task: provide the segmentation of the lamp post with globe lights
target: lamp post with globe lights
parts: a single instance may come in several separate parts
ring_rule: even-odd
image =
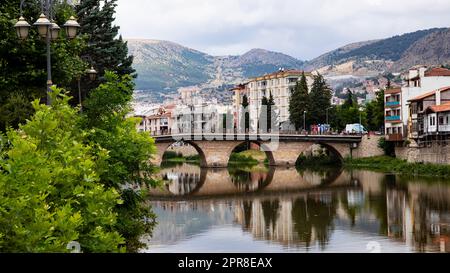
[[[37,21],[33,24],[37,29],[39,36],[46,41],[47,73],[47,95],[50,94],[53,83],[52,81],[51,58],[51,42],[56,40],[59,38],[60,28],[53,20],[53,9],[55,0],[40,0],[41,6],[41,13]],[[20,40],[27,40],[31,26],[23,16],[23,8],[26,0],[21,0],[20,5],[20,16],[14,27],[15,27],[17,35]],[[72,15],[64,25],[68,39],[72,39],[76,37],[78,29],[80,26],[74,17]],[[47,98],[47,105],[51,104],[49,96]]]

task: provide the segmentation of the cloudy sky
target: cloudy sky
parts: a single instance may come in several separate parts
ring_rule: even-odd
[[[172,41],[214,55],[242,54],[253,48],[262,48],[285,53],[301,59],[310,59],[328,51],[352,42],[389,37],[395,35],[435,27],[450,27],[450,0],[444,0],[118,0],[117,23],[121,28],[122,35],[126,38],[146,38]]]

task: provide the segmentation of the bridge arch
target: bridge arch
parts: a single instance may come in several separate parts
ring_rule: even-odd
[[[180,143],[187,144],[194,148],[198,154],[200,159],[200,166],[203,167],[207,167],[207,162],[205,154],[201,147],[194,141],[171,141],[173,142],[158,143],[156,144],[157,152],[152,161],[156,165],[161,165],[163,158],[164,155],[168,150],[171,147],[175,144]]]
[[[275,165],[275,160],[272,152],[269,148],[264,142],[253,140],[245,140],[247,141],[242,141],[234,143],[234,145],[231,150],[229,156],[228,154],[228,158],[227,165],[233,152],[241,146],[244,145],[249,145],[254,144],[258,146],[260,150],[264,152],[269,163],[269,165]]]

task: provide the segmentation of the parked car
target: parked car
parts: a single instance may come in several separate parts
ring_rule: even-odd
[[[347,124],[344,133],[347,134],[367,134],[368,132],[364,127],[363,125],[359,124]]]

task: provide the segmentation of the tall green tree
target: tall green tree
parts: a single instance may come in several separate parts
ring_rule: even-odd
[[[324,78],[321,74],[317,74],[319,75],[314,76],[314,81],[309,95],[308,114],[308,118],[309,124],[322,124],[326,122],[326,113],[325,109],[327,109],[331,107],[332,92],[326,82]]]
[[[348,89],[347,94],[346,100],[342,106],[343,109],[347,109],[353,107],[355,107],[357,105],[357,101],[356,97],[350,89]]]
[[[274,98],[272,92],[270,92],[270,93],[267,106],[268,108],[267,110],[268,114],[267,127],[269,131],[272,131],[274,129],[274,125],[275,127],[279,126],[278,116],[277,111],[275,104]]]
[[[241,129],[242,127],[245,131],[246,133],[249,129],[250,125],[250,116],[248,107],[249,105],[248,96],[246,95],[244,95],[242,99],[242,105],[241,103],[244,113],[243,111],[243,115],[241,118]]]
[[[112,72],[105,72],[105,82],[92,91],[85,103],[83,114],[84,118],[83,122],[85,130],[89,132],[88,139],[100,147],[109,151],[109,156],[106,162],[106,171],[100,177],[103,184],[119,191],[124,203],[117,206],[116,210],[118,214],[118,231],[126,238],[128,251],[137,251],[142,245],[139,240],[140,236],[150,233],[155,223],[155,217],[150,207],[143,204],[145,193],[139,190],[140,186],[151,187],[158,185],[158,181],[154,179],[155,168],[149,161],[156,151],[153,139],[146,132],[137,132],[136,126],[140,123],[140,119],[127,117],[131,110],[130,103],[134,87],[132,79],[130,75],[120,76]]]
[[[296,129],[303,128],[303,117],[304,111],[308,111],[309,99],[309,94],[307,80],[305,74],[303,73],[301,78],[299,82],[297,82],[290,99],[289,107],[290,119],[291,123],[295,124]]]
[[[265,96],[263,96],[261,100],[261,110],[259,115],[258,128],[268,130],[267,124],[268,116],[268,98]],[[265,128],[260,128],[261,123],[262,125],[263,123]]]
[[[92,89],[98,86],[102,80],[106,71],[110,71],[115,73],[120,76],[127,75],[134,75],[135,71],[132,67],[133,57],[128,55],[128,48],[126,43],[119,34],[120,27],[114,24],[115,18],[115,11],[117,4],[117,0],[81,0],[76,9],[78,20],[81,26],[80,33],[87,37],[87,46],[81,54],[84,59],[97,70],[99,76],[96,81],[87,86]]]

